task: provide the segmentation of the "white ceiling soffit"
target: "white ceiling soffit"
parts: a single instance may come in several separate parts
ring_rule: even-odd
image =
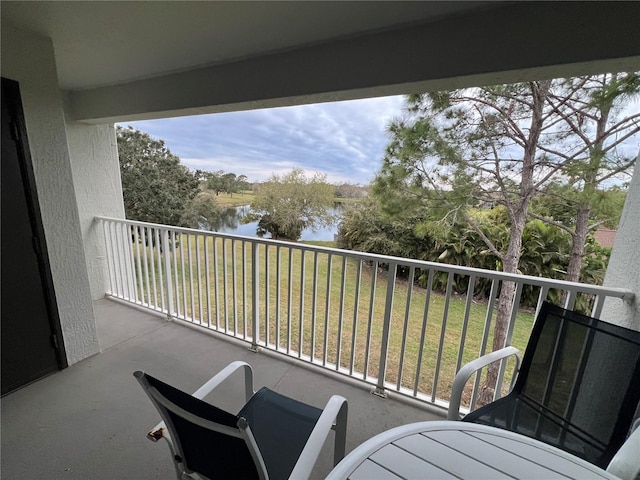
[[[82,90],[123,83],[203,66],[220,64],[285,50],[322,43],[338,38],[351,37],[367,32],[382,30],[409,23],[430,21],[483,8],[499,2],[406,2],[392,1],[342,2],[261,1],[251,2],[219,1],[177,1],[77,2],[51,1],[47,2],[1,1],[1,18],[17,27],[51,38],[54,44],[60,87],[67,90]]]

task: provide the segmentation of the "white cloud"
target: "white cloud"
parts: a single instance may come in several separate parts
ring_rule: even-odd
[[[137,128],[165,141],[169,149],[181,158],[189,168],[213,171],[220,170],[246,175],[250,181],[264,181],[273,174],[283,174],[296,167],[310,173],[319,172],[326,174],[330,182],[368,183],[378,171],[388,141],[387,126],[391,120],[403,114],[404,102],[402,96],[388,97],[258,110],[166,119],[131,123]],[[620,146],[619,153],[636,156],[638,149],[637,139]],[[625,115],[640,111],[640,98],[628,104],[624,110]]]
[[[283,174],[296,167],[312,173],[318,171],[327,175],[329,181],[365,183],[372,179],[379,167],[387,141],[386,124],[402,111],[403,97],[380,98],[269,109],[137,122],[131,123],[134,127],[163,140],[171,151],[180,157],[189,168],[213,171],[220,170],[246,175],[251,181],[263,181],[274,173]]]

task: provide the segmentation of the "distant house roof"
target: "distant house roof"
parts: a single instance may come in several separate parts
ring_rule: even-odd
[[[603,247],[612,248],[613,246],[617,231],[615,230],[601,229],[595,230],[594,236],[597,242]]]

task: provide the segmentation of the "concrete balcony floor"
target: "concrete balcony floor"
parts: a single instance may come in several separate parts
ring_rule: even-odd
[[[8,395],[1,400],[2,452],[2,477],[9,479],[150,479],[171,478],[175,476],[166,445],[147,441],[144,434],[159,421],[159,416],[131,374],[136,370],[143,370],[186,391],[192,391],[233,360],[245,360],[253,366],[256,388],[262,385],[321,408],[333,393],[347,397],[349,404],[347,452],[374,435],[395,426],[423,420],[440,420],[445,416],[390,398],[383,399],[369,393],[370,387],[353,383],[341,377],[319,373],[318,369],[303,366],[301,362],[271,353],[253,353],[247,349],[247,344],[219,339],[207,333],[104,298],[94,304],[102,352]],[[206,400],[235,413],[243,404],[241,379],[239,375]],[[332,468],[332,433],[314,472],[314,478],[323,478]]]

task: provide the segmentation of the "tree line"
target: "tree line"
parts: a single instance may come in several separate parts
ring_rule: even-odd
[[[252,191],[251,214],[245,218],[245,222],[258,221],[257,233],[260,237],[267,234],[274,239],[299,240],[303,229],[314,229],[334,223],[336,219],[331,212],[335,198],[364,198],[369,190],[363,186],[346,183],[332,185],[327,182],[325,175],[317,174],[309,178],[299,168],[283,175],[272,175],[266,182],[251,184],[246,176],[220,170],[213,172],[199,170],[191,171],[166,146],[164,142],[134,128],[118,126],[116,130],[125,212],[127,219],[194,228],[212,229],[220,223],[225,213],[215,200],[222,192],[231,196],[241,192]]]

